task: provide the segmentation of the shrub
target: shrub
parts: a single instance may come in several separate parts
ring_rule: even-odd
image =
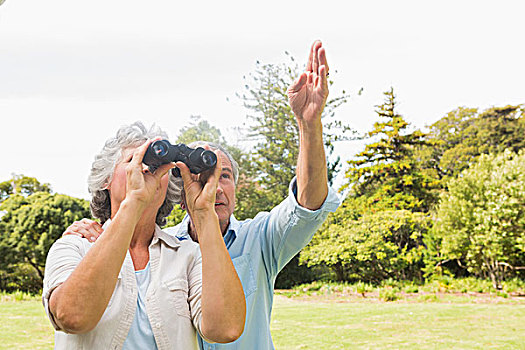
[[[399,299],[398,290],[395,288],[386,287],[384,288],[379,288],[379,299],[383,300],[384,301],[394,301],[398,299]]]

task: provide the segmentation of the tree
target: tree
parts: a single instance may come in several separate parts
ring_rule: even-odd
[[[251,212],[252,204],[254,201],[252,192],[243,190],[247,187],[251,188],[251,184],[246,175],[249,170],[247,170],[247,155],[238,147],[227,142],[218,128],[210,124],[207,120],[203,119],[199,116],[193,116],[190,125],[182,128],[179,132],[176,142],[188,144],[200,140],[222,145],[232,156],[238,162],[239,168],[239,179],[236,185],[237,189],[237,195],[236,208],[235,212],[238,219],[245,219]],[[175,206],[172,212],[168,217],[166,226],[173,226],[177,224],[184,218],[185,212],[179,206]]]
[[[422,213],[413,213],[407,210],[386,210],[362,214],[359,205],[353,198],[349,198],[336,212],[331,215],[307,247],[301,252],[300,260],[309,266],[328,265],[334,272],[338,281],[351,281],[359,280],[374,283],[390,278],[401,280],[422,280],[421,270],[424,264],[424,249],[423,239],[431,225],[431,221],[428,216]]]
[[[447,192],[443,194],[437,214],[437,221],[434,228],[442,259],[457,259],[472,273],[480,277],[490,277],[495,288],[500,289],[501,283],[510,272],[516,273],[520,269],[524,269],[525,251],[525,152],[515,153],[508,150],[498,155],[481,155],[478,161],[462,172],[459,177],[450,181]]]
[[[270,210],[288,196],[289,181],[295,176],[295,172],[299,148],[298,129],[296,121],[288,102],[287,89],[302,71],[288,52],[289,62],[281,64],[262,64],[257,62],[256,70],[246,79],[245,92],[238,95],[249,112],[248,117],[252,123],[249,129],[249,139],[254,147],[245,161],[244,177],[237,187],[238,203],[235,214],[242,218],[254,217],[258,212]],[[336,109],[348,100],[349,96],[343,91],[342,95],[328,100],[323,115],[324,144],[327,151],[328,177],[330,183],[339,169],[340,159],[332,156],[335,142],[353,138],[354,132],[334,116]],[[313,280],[313,274],[304,267],[298,265],[299,261],[297,255],[288,264],[279,275],[276,281],[276,288],[286,288],[296,284]]]
[[[249,139],[256,143],[251,154],[247,176],[251,183],[257,184],[247,189],[261,203],[253,203],[252,209],[255,213],[270,209],[282,201],[288,194],[288,184],[295,174],[299,146],[298,129],[295,118],[288,103],[287,89],[300,74],[301,70],[293,58],[287,54],[291,62],[280,64],[262,64],[258,62],[255,72],[251,74],[247,80],[246,91],[240,97],[247,109],[251,112],[247,117],[254,123],[250,126]],[[335,175],[340,163],[340,159],[332,156],[336,141],[353,139],[354,131],[335,117],[335,112],[338,107],[347,102],[349,95],[343,91],[342,95],[328,100],[323,115],[324,138],[329,172],[329,182]]]
[[[0,208],[4,213],[0,220],[0,259],[1,269],[5,270],[10,265],[28,263],[33,267],[40,280],[39,285],[42,285],[46,257],[50,247],[62,234],[70,224],[85,217],[90,217],[88,201],[60,194],[51,194],[43,192],[38,192],[25,197],[18,195],[13,195],[2,203]]]
[[[179,143],[189,144],[195,141],[206,141],[222,145],[228,148],[220,130],[214,126],[210,125],[208,121],[203,119],[199,116],[191,116],[192,121],[191,121],[189,126],[185,126],[180,129],[176,142]],[[174,226],[181,222],[187,212],[180,207],[181,206],[175,205],[167,220],[165,227],[169,227]]]
[[[436,185],[435,181],[421,170],[421,165],[414,155],[417,148],[425,144],[425,134],[418,130],[408,133],[407,129],[409,125],[397,111],[397,102],[393,88],[384,93],[385,102],[377,107],[376,113],[382,120],[374,124],[374,129],[368,133],[368,137],[377,139],[366,146],[364,151],[356,155],[357,159],[348,161],[350,166],[346,173],[347,182],[342,189],[352,187],[352,196],[356,197],[363,196],[367,198],[368,207],[379,209],[397,210],[403,209],[414,211],[427,212],[435,200],[434,189]]]
[[[24,196],[28,196],[34,193],[39,192],[45,192],[50,193],[51,189],[50,185],[46,183],[41,183],[35,178],[22,175],[18,175],[14,174],[12,179],[5,181],[0,183],[0,202],[4,201],[10,196],[14,194],[19,194]]]
[[[525,108],[522,104],[516,106],[493,107],[479,113],[478,109],[461,107],[452,111],[435,123],[430,126],[430,130],[427,136],[428,142],[426,147],[422,147],[421,157],[427,168],[435,170],[435,174],[445,183],[456,176],[474,162],[480,154],[500,153],[507,149],[517,152],[525,147],[525,140],[523,136],[525,132],[525,121],[524,112]]]
[[[203,119],[199,116],[192,116],[191,118],[192,120],[189,126],[185,126],[180,129],[179,134],[177,138],[177,142],[180,143],[188,144],[192,142],[200,140],[215,143],[221,144],[225,143],[220,130],[214,126],[210,125],[207,120]]]

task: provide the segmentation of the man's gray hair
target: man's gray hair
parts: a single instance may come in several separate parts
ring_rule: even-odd
[[[221,145],[214,143],[206,141],[198,140],[200,141],[194,141],[186,146],[193,148],[209,146],[211,150],[216,151],[220,151],[226,155],[232,166],[232,170],[235,184],[236,185],[238,180],[239,174],[239,167],[237,162],[229,152]],[[175,182],[175,186],[178,196],[182,199],[183,183],[182,178],[176,178]]]
[[[167,140],[167,134],[154,124],[148,129],[140,122],[132,123],[134,124],[122,126],[117,132],[116,136],[107,140],[101,152],[96,155],[88,179],[88,189],[92,197],[90,204],[92,215],[103,223],[107,221],[111,216],[111,204],[109,192],[106,188],[111,181],[115,167],[122,155],[122,150],[131,147],[139,146],[147,140],[157,137],[161,137]],[[181,201],[181,193],[176,186],[177,178],[172,175],[170,170],[169,175],[169,182],[166,197],[162,205],[157,212],[156,223],[160,226],[165,225],[167,216],[171,213],[173,206]]]

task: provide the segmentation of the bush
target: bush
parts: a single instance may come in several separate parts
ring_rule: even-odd
[[[435,302],[440,300],[436,294],[424,294],[418,297],[419,302],[420,301],[427,302]]]
[[[437,218],[433,229],[435,238],[440,247],[440,259],[457,260],[462,262],[469,272],[480,278],[490,278],[495,289],[499,290],[503,288],[502,282],[508,278],[520,276],[515,268],[521,266],[525,258],[525,217],[522,210],[525,205],[525,150],[517,154],[507,150],[499,155],[483,155],[457,178],[448,182],[448,191],[443,193],[437,213]]]
[[[417,285],[412,283],[408,283],[403,287],[403,291],[406,293],[418,293],[420,288],[421,287]]]
[[[389,302],[390,301],[394,301],[398,299],[399,299],[398,290],[397,288],[386,287],[384,288],[379,288],[379,299]]]
[[[348,296],[357,294],[365,297],[366,293],[379,292],[379,300],[391,301],[400,299],[402,297],[401,293],[414,294],[421,294],[420,299],[423,301],[433,301],[438,300],[437,293],[483,293],[495,295],[506,298],[512,295],[525,295],[525,281],[519,279],[515,279],[507,281],[503,284],[503,290],[499,291],[494,288],[490,280],[481,280],[473,277],[458,279],[440,276],[442,277],[433,279],[422,285],[409,281],[396,281],[391,279],[383,281],[382,283],[375,286],[361,281],[352,284],[337,282],[332,282],[316,281],[309,283],[295,286],[291,291],[280,292],[281,295],[285,295],[289,297],[296,296],[313,295],[328,296],[326,295]]]
[[[0,271],[0,278],[1,280],[0,289],[9,292],[22,291],[34,294],[40,294],[42,287],[41,280],[36,271],[29,263],[21,263],[19,264],[11,264],[7,266],[6,270]]]
[[[515,278],[510,280],[503,282],[503,290],[507,292],[508,293],[514,293],[522,295],[525,295],[525,280],[517,279],[519,278]]]
[[[365,297],[365,293],[374,291],[372,285],[359,281],[361,282],[356,283],[355,286],[356,293],[360,294],[364,297]]]
[[[13,292],[8,292],[4,291],[0,292],[0,302],[11,302],[16,301],[16,302],[32,300],[39,300],[41,296],[39,295],[41,294],[34,294],[25,292],[23,291],[17,290]]]
[[[324,275],[329,269],[323,266],[316,266],[308,267],[305,265],[299,265],[299,257],[295,256],[279,273],[276,279],[275,284],[275,289],[288,289],[301,284],[308,283],[312,282],[320,278],[320,276]]]

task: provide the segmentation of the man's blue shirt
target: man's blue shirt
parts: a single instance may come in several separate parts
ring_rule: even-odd
[[[301,207],[297,202],[295,194],[296,190],[296,183],[295,178],[290,184],[289,195],[285,200],[269,212],[262,212],[252,219],[239,221],[232,215],[230,219],[230,224],[224,238],[225,243],[242,284],[246,300],[246,321],[244,331],[240,338],[230,344],[209,344],[199,338],[200,349],[226,349],[231,350],[236,349],[243,350],[274,349],[270,331],[271,312],[273,301],[274,283],[278,273],[311,239],[313,235],[325,220],[329,212],[335,211],[340,203],[339,197],[334,191],[330,189],[324,203],[319,209],[314,211]],[[187,215],[179,225],[164,230],[183,239],[190,239],[188,231],[189,216]]]

